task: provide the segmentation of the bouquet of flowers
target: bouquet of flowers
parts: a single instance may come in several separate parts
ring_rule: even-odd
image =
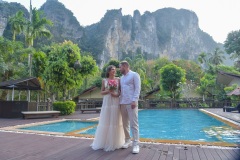
[[[108,84],[109,90],[116,90],[118,85],[118,82],[115,80],[108,80]]]

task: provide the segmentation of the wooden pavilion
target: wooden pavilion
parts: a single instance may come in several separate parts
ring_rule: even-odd
[[[30,91],[33,90],[41,90],[41,86],[39,80],[35,77],[30,77],[28,78],[24,78],[15,80],[11,80],[3,82],[0,82],[0,89],[9,90],[11,90],[12,94],[12,96],[11,100],[7,99],[8,100],[1,100],[0,103],[0,118],[17,118],[22,116],[21,113],[23,111],[36,111],[37,106],[37,102],[30,102]],[[14,101],[14,95],[15,90],[24,90],[28,91],[28,93],[27,100],[23,101],[21,100],[18,101]]]

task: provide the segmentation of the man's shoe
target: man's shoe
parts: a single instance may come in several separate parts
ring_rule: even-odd
[[[132,142],[130,141],[129,141],[125,142],[125,143],[122,147],[122,148],[127,149],[130,145],[131,147]]]
[[[139,153],[139,147],[140,146],[137,145],[133,146],[133,148],[132,153],[135,154]]]

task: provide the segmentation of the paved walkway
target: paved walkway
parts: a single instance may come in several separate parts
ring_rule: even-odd
[[[95,151],[91,149],[90,145],[93,139],[89,139],[77,137],[72,137],[32,134],[8,132],[4,131],[0,131],[0,159],[1,160],[54,160],[64,159],[69,160],[97,160],[95,159],[104,160],[132,160],[136,159],[155,160],[240,160],[240,148],[215,147],[211,146],[187,145],[180,144],[176,145],[170,144],[141,143],[140,144],[140,154],[131,154],[131,148],[125,149],[121,149],[111,152],[106,152],[102,150]],[[0,119],[0,129],[4,127],[30,123],[48,121],[65,118],[68,119],[85,119],[98,117],[99,114],[92,112],[82,114],[78,112],[69,116],[61,116],[58,118],[34,119]],[[216,109],[211,111],[217,113],[221,109]],[[231,118],[233,113],[227,113]]]
[[[234,121],[240,123],[240,113],[237,112],[239,111],[227,112],[223,112],[223,111],[222,107],[221,109],[217,109],[207,108],[209,109],[204,109],[210,112],[218,115],[229,119]]]

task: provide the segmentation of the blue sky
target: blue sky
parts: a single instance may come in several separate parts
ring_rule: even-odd
[[[172,7],[178,9],[182,8],[190,10],[196,13],[199,19],[199,27],[205,32],[212,36],[215,41],[222,43],[226,40],[228,33],[240,29],[240,0],[57,0],[64,4],[66,8],[72,11],[79,22],[82,26],[86,26],[101,21],[99,20],[103,17],[107,10],[116,9],[122,8],[123,15],[133,15],[134,10],[138,9],[142,15],[146,11],[154,12],[159,9],[168,7]],[[27,8],[29,8],[29,0],[3,0],[9,2],[17,2],[22,4]],[[39,8],[47,0],[32,0],[33,7]]]

